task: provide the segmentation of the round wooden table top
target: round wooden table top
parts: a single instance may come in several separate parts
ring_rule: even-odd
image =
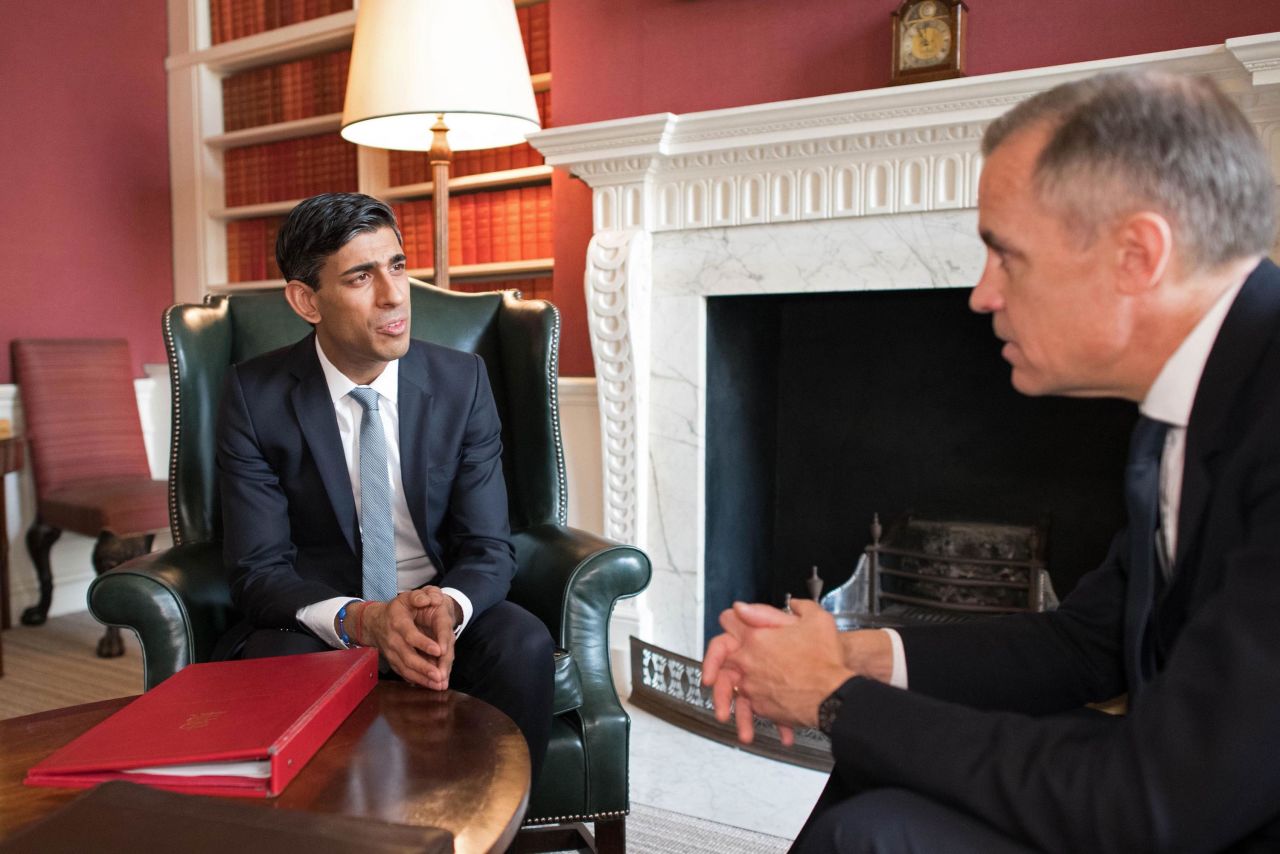
[[[504,851],[512,842],[526,809],[530,785],[530,760],[522,734],[508,717],[482,701],[454,691],[434,692],[395,682],[380,682],[277,798],[238,799],[270,809],[290,809],[373,818],[395,823],[441,827],[454,834],[456,852]],[[123,698],[0,721],[0,839],[78,796],[81,790],[23,786],[26,770],[133,699]]]

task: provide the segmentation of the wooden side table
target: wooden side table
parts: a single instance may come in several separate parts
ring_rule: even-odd
[[[279,797],[241,799],[264,809],[289,809],[376,819],[393,823],[441,827],[454,834],[456,854],[504,853],[514,840],[527,807],[530,787],[529,754],[523,737],[510,718],[484,702],[454,691],[434,692],[395,682],[381,681],[326,742]],[[26,770],[135,698],[129,697],[0,720],[0,841],[76,797],[78,789],[23,786]]]
[[[23,465],[23,443],[20,437],[0,437],[0,630],[10,628],[9,560],[9,543],[7,531],[7,517],[5,475],[20,470]],[[0,676],[3,676],[3,661],[2,642],[0,642]]]

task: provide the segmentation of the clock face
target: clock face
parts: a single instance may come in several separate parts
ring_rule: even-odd
[[[900,55],[904,68],[927,67],[945,62],[950,55],[952,43],[951,30],[948,22],[944,19],[918,21],[904,29]]]
[[[910,7],[902,18],[901,39],[898,50],[899,68],[903,70],[927,68],[946,63],[951,56],[953,44],[952,30],[947,14],[947,7],[936,0],[925,0]]]

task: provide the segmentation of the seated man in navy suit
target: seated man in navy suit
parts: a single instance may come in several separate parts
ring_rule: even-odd
[[[1112,74],[1064,85],[1024,102],[989,127],[984,140],[977,227],[988,251],[986,267],[969,300],[972,310],[990,315],[1016,390],[1029,395],[1111,396],[1134,401],[1140,410],[1125,476],[1128,522],[1099,568],[1083,578],[1057,611],[946,625],[843,633],[815,602],[795,602],[794,614],[740,602],[720,617],[727,633],[712,640],[703,667],[723,721],[735,694],[739,736],[750,740],[752,710],[786,727],[816,726],[830,734],[835,765],[830,781],[794,846],[796,851],[1157,851],[1280,850],[1280,427],[1280,270],[1264,257],[1276,237],[1275,180],[1257,134],[1235,104],[1209,80],[1154,74]],[[1127,692],[1127,714],[1110,717],[1083,707]]]
[[[455,688],[490,702],[515,720],[528,741],[535,779],[549,739],[553,677],[553,641],[541,621],[505,599],[515,570],[501,457],[500,425],[484,364],[478,356],[410,338],[410,291],[401,237],[389,207],[360,194],[325,194],[300,202],[279,231],[276,253],[291,308],[315,330],[297,344],[244,362],[230,369],[223,393],[217,432],[217,461],[223,511],[224,555],[234,602],[246,620],[220,644],[223,656],[257,657],[312,652],[357,645],[377,648],[389,669],[408,682],[433,690]]]

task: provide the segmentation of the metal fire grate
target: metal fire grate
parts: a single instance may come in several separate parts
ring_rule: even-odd
[[[992,614],[1053,608],[1057,602],[1045,568],[1046,526],[1025,527],[1017,525],[926,520],[907,516],[897,521],[882,538],[878,517],[873,521],[871,541],[850,580],[821,599],[823,607],[834,613],[840,629],[947,622]],[[816,729],[797,730],[795,747],[783,748],[775,725],[759,716],[754,719],[755,739],[753,745],[738,744],[734,724],[715,721],[709,690],[701,685],[701,662],[631,637],[632,704],[694,733],[770,758],[824,771],[832,767],[829,738]]]
[[[878,515],[872,518],[871,539],[851,579],[822,598],[822,605],[834,614],[841,629],[948,622],[998,614],[1053,609],[1058,603],[1044,563],[1048,525],[1027,526],[999,523],[928,520],[908,514],[895,521],[883,535]]]

